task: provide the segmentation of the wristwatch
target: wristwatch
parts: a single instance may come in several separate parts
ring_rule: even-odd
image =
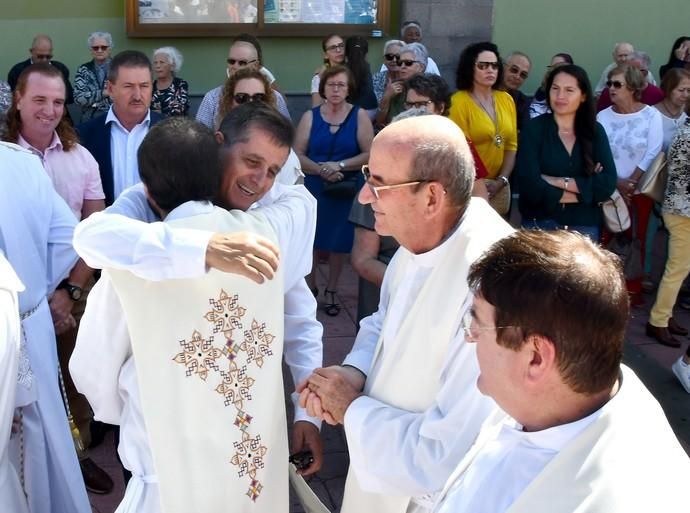
[[[338,164],[341,170],[341,171],[346,169],[345,168],[346,166],[344,161],[340,161],[339,164]]]
[[[503,183],[504,186],[508,186],[509,185],[509,181],[508,178],[502,175],[500,175],[496,178],[499,180]]]
[[[74,301],[78,301],[82,297],[83,293],[83,289],[80,287],[69,283],[67,279],[64,279],[57,287],[58,290],[62,289],[66,290],[70,298]]]

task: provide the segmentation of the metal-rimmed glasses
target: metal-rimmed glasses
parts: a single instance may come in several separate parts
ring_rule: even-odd
[[[396,184],[376,186],[370,183],[371,173],[368,165],[362,165],[361,171],[365,179],[365,184],[370,190],[377,200],[380,199],[380,191],[393,189],[405,187],[419,184],[428,182],[425,180],[420,180],[407,182]]]
[[[480,331],[494,330],[510,328],[514,328],[517,326],[495,326],[485,327],[473,326],[474,320],[474,316],[472,315],[472,311],[469,307],[462,316],[461,326],[465,335],[466,339],[473,339],[477,338],[477,332]]]

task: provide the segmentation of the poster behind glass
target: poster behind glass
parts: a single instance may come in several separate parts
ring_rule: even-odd
[[[138,13],[139,23],[241,23],[256,24],[258,8],[257,0],[138,0]],[[376,23],[377,7],[377,0],[263,0],[265,23],[277,23],[372,24]]]

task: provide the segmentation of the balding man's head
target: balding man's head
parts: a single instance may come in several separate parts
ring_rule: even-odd
[[[48,62],[53,58],[53,44],[51,38],[46,35],[41,34],[34,37],[31,48],[29,49],[31,56],[32,63]]]
[[[239,69],[246,67],[252,67],[258,69],[261,67],[257,50],[251,43],[244,41],[237,41],[231,45],[229,50],[227,62],[227,71],[228,77],[235,73]]]
[[[634,48],[632,44],[627,42],[620,42],[615,45],[612,55],[616,63],[620,65],[626,62],[630,55],[634,52]]]

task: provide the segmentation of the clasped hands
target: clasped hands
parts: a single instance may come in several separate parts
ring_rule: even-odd
[[[334,162],[323,162],[318,164],[322,167],[320,167],[319,174],[324,180],[331,182],[337,182],[343,180],[344,176],[338,163]]]
[[[297,386],[296,391],[300,394],[299,401],[300,406],[306,409],[308,414],[313,417],[317,417],[332,425],[342,424],[347,410],[351,403],[361,395],[365,380],[365,375],[354,367],[346,366],[331,366],[331,367],[315,369],[311,376]]]

